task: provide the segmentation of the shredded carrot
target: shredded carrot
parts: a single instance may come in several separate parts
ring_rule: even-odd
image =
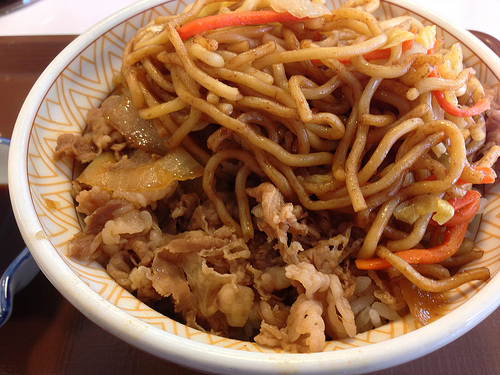
[[[195,35],[208,31],[231,26],[246,25],[254,25],[278,22],[286,22],[297,21],[306,18],[298,18],[289,13],[282,13],[274,11],[253,11],[249,12],[237,12],[225,13],[199,18],[182,25],[178,30],[179,35],[183,41]]]
[[[457,251],[465,236],[469,222],[465,222],[456,226],[447,227],[444,235],[442,244],[428,249],[416,249],[404,250],[393,253],[411,264],[428,264],[439,263],[449,258]],[[391,266],[389,262],[381,258],[373,258],[369,259],[357,259],[355,263],[358,269],[369,270],[379,270],[387,268]]]
[[[448,201],[454,208],[455,212],[452,218],[443,224],[441,225],[448,227],[455,226],[463,223],[467,223],[475,216],[479,209],[480,205],[480,201],[481,195],[478,191],[474,190],[469,190],[464,196],[460,198],[452,197]],[[434,225],[440,225],[433,220],[431,220],[429,224]]]
[[[444,91],[440,90],[433,90],[432,92],[437,101],[439,105],[444,111],[453,116],[458,117],[469,117],[477,115],[491,108],[489,100],[485,99],[481,99],[471,107],[464,107],[464,108],[456,106],[446,99]],[[430,77],[439,77],[439,75],[436,68],[427,76]]]
[[[399,257],[411,264],[424,264],[439,263],[447,259],[455,253],[461,244],[466,233],[469,222],[479,210],[481,194],[475,190],[470,190],[461,198],[452,197],[447,201],[455,208],[455,214],[449,221],[445,223],[446,229],[444,233],[442,244],[428,249],[416,249],[404,250],[394,253]],[[356,265],[359,269],[370,270],[378,270],[390,267],[390,263],[382,258],[373,258],[369,259],[359,259],[355,261]],[[437,225],[433,220],[430,224]]]
[[[435,90],[432,92],[438,103],[443,110],[449,114],[456,117],[469,117],[477,115],[491,108],[489,100],[485,99],[480,100],[471,107],[466,107],[462,108],[454,105],[446,99],[444,92],[440,90]]]
[[[455,210],[459,210],[467,205],[468,205],[473,202],[480,199],[482,195],[478,191],[474,190],[469,190],[464,196],[459,198],[455,197],[448,199],[448,203],[449,203],[453,206]]]
[[[495,182],[497,176],[495,171],[490,167],[483,167],[475,166],[471,168],[474,170],[480,172],[484,175],[483,176],[481,180],[478,184],[489,184]],[[469,182],[462,180],[464,179],[459,178],[456,183],[456,184],[461,185],[468,183]]]
[[[437,72],[437,67],[435,66],[433,70],[429,73],[428,77],[440,77],[438,73]]]
[[[484,175],[480,183],[483,184],[489,184],[495,182],[497,176],[495,171],[490,167],[479,167],[477,166],[472,169],[477,170],[483,172]]]
[[[496,181],[497,175],[495,171],[490,167],[488,167],[484,166],[484,167],[475,166],[471,168],[484,174],[480,182],[476,183],[479,184],[488,184],[492,183]],[[457,185],[464,185],[468,183],[469,182],[462,180],[464,179],[459,178],[456,182]],[[424,180],[428,181],[432,181],[437,179],[436,175],[431,175]]]
[[[449,227],[450,226],[455,226],[464,223],[468,224],[472,218],[476,215],[480,207],[480,200],[476,199],[462,208],[456,211],[455,212],[453,217],[442,225]]]

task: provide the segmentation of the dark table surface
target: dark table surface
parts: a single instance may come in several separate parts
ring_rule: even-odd
[[[116,338],[89,320],[61,296],[41,272],[28,287],[16,295],[13,314],[8,322],[0,330],[0,374],[124,374],[153,374],[157,373],[194,375],[199,373],[149,355]],[[18,111],[31,87],[40,74],[57,53],[72,40],[74,36],[28,36],[24,37],[0,37],[0,136],[10,137]],[[380,375],[403,374],[500,374],[500,308],[468,333],[441,349],[406,364],[375,373]],[[22,247],[20,236],[14,237],[11,230],[1,230],[10,234],[7,238],[0,238],[0,275]],[[2,207],[2,228],[8,224],[5,214],[8,208]],[[15,223],[10,223],[16,232]]]

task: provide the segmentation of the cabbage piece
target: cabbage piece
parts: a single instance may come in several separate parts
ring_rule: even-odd
[[[383,48],[391,48],[399,45],[408,40],[414,40],[415,38],[415,34],[413,34],[413,33],[397,27],[396,27],[386,30],[386,32],[388,39],[386,44]]]
[[[439,74],[442,78],[451,79],[456,79],[457,75],[464,69],[463,62],[463,52],[460,43],[454,43],[451,48],[450,51],[443,56],[444,60],[443,64],[438,67]],[[457,106],[457,98],[465,94],[467,90],[467,84],[465,84],[460,88],[453,92],[445,92],[446,98]]]
[[[436,40],[436,27],[437,26],[434,25],[430,26],[426,26],[419,32],[417,34],[415,38],[415,42],[421,45],[427,50],[428,50],[433,47],[434,47]]]
[[[165,188],[173,181],[180,181],[197,178],[203,175],[204,169],[188,152],[181,148],[177,148],[159,159],[135,165],[132,162],[122,168],[116,161],[112,152],[107,152],[103,153],[94,159],[85,169],[76,180],[80,183],[91,186],[97,186],[103,189],[110,191],[145,192]]]
[[[297,17],[301,18],[308,17],[313,18],[318,17],[325,14],[331,14],[331,12],[326,6],[322,4],[317,2],[313,2],[309,0],[270,0],[270,4],[271,8],[277,12],[283,13],[284,12],[288,12]]]
[[[444,78],[448,78],[453,79],[464,69],[463,62],[463,52],[460,43],[454,43],[448,53],[443,56],[444,60],[443,64],[439,66],[439,71],[440,75]]]
[[[422,215],[435,212],[432,218],[439,224],[442,225],[454,216],[454,207],[447,201],[432,195],[418,196],[411,204],[404,203],[399,206],[394,213],[395,218],[408,224],[412,224]]]

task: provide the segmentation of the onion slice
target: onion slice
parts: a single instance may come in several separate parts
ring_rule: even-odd
[[[193,179],[203,175],[204,169],[187,151],[181,148],[177,148],[158,159],[137,165],[127,165],[121,168],[119,163],[117,163],[112,152],[103,153],[94,159],[84,170],[76,180],[79,183],[91,186],[97,186],[105,190],[112,191],[145,192],[165,188],[172,182]]]
[[[447,296],[446,292],[430,292],[424,291],[405,279],[401,279],[398,284],[400,288],[403,297],[409,308],[411,315],[422,325],[426,325],[444,315],[443,308],[447,302]]]
[[[142,118],[129,97],[125,95],[112,95],[105,100],[101,106],[105,117],[108,123],[124,136],[130,143],[143,150],[149,153],[155,153],[161,155],[165,155],[167,151],[164,145],[164,139],[159,134],[152,120],[147,120]]]

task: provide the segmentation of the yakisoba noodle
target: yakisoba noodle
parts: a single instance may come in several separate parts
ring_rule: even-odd
[[[116,92],[88,115],[88,131],[83,136],[61,135],[55,156],[74,155],[88,166],[73,184],[78,211],[85,215],[86,228],[68,245],[69,255],[100,261],[119,284],[159,310],[195,328],[291,351],[320,351],[328,339],[346,338],[399,318],[410,311],[422,325],[438,315],[431,301],[445,301],[443,293],[471,281],[489,278],[486,267],[457,271],[460,267],[482,256],[465,232],[482,205],[480,185],[495,181],[494,166],[500,151],[487,130],[496,126],[498,119],[497,105],[470,68],[464,68],[460,44],[444,47],[433,26],[425,26],[410,16],[379,22],[373,15],[379,1],[347,1],[340,9],[328,10],[320,2],[256,1],[225,2],[207,0],[195,2],[179,15],[159,18],[138,32],[126,46]]]

